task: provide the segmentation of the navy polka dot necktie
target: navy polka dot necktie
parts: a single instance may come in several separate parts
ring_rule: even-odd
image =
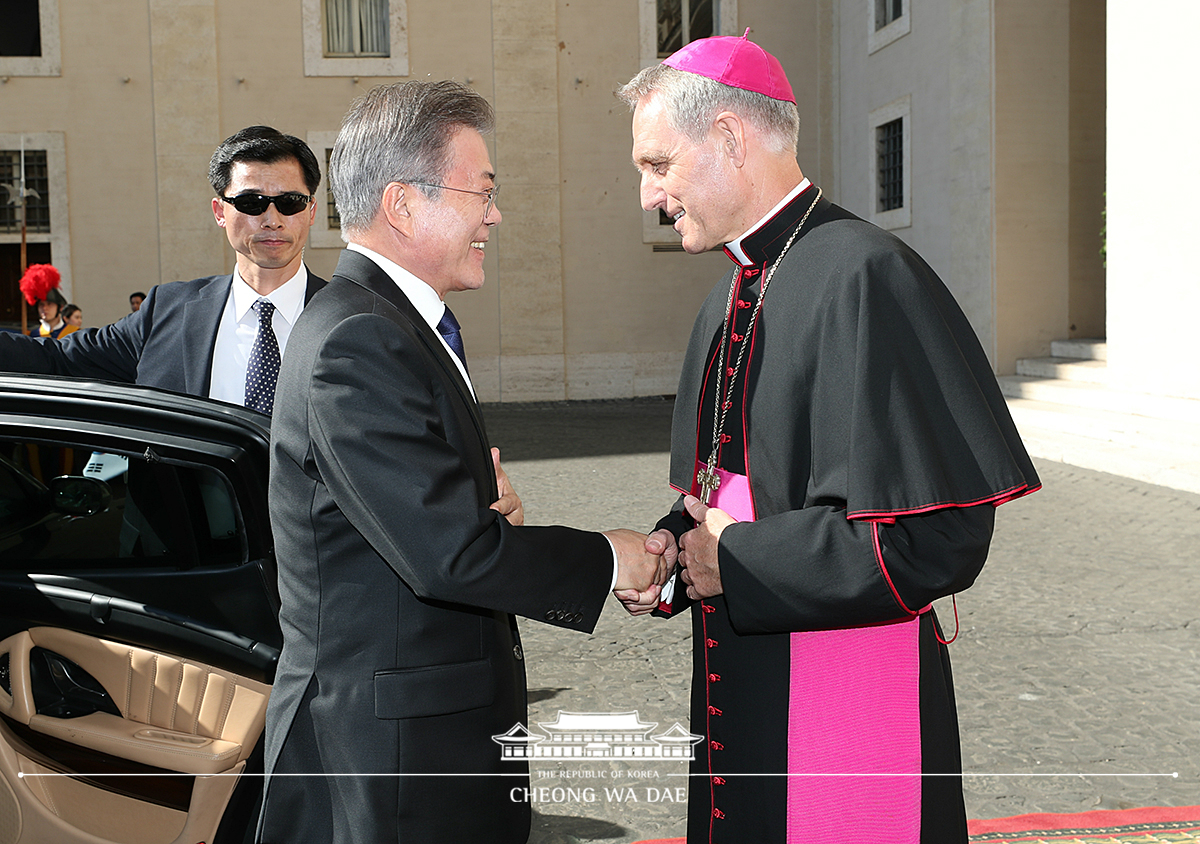
[[[451,349],[463,363],[464,368],[466,368],[465,350],[460,331],[460,325],[447,305],[442,317],[437,326],[438,331]]]
[[[258,332],[249,357],[246,379],[244,405],[248,408],[270,415],[273,409],[273,402],[281,359],[278,343],[272,325],[272,319],[275,307],[268,299],[260,298],[252,307],[258,312],[259,318]]]

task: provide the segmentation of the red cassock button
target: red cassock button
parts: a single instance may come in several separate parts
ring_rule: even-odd
[[[708,613],[715,612],[715,607],[711,605],[702,604],[703,612]]]
[[[714,807],[713,812],[713,817],[717,819],[724,819],[725,815],[722,811]]]
[[[724,750],[724,745],[718,741],[712,740],[710,743],[710,747],[714,750]]]
[[[708,708],[708,713],[711,715],[719,716],[723,714],[721,710],[715,706],[709,705]]]
[[[721,682],[721,677],[719,674],[711,673],[707,676],[710,683]]]
[[[714,785],[722,785],[726,784],[726,780],[722,777],[713,777],[712,780]]]
[[[711,648],[718,646],[719,642],[716,640],[709,638],[706,641],[706,647]]]

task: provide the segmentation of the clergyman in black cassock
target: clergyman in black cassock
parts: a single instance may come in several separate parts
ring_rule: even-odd
[[[997,505],[1035,490],[1040,483],[1008,414],[989,363],[966,318],[934,271],[904,242],[827,201],[795,165],[795,99],[777,60],[744,38],[705,38],[637,76],[619,93],[634,110],[634,161],[642,173],[642,206],[667,212],[690,253],[723,245],[734,266],[700,308],[683,366],[673,417],[671,483],[683,495],[649,542],[678,553],[680,568],[656,614],[675,615],[690,607],[693,626],[692,732],[706,737],[697,748],[689,794],[688,842],[878,841],[932,844],[967,840],[956,716],[948,656],[931,601],[969,587],[985,562]],[[681,90],[710,107],[683,114]],[[649,608],[630,600],[635,614]]]

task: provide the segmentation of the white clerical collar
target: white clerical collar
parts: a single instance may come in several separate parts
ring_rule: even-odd
[[[811,186],[809,178],[805,178],[787,194],[768,212],[758,221],[739,237],[726,244],[726,248],[736,261],[743,266],[749,266],[753,263],[742,248],[742,242],[760,229],[776,216],[780,211]]]
[[[267,298],[275,307],[276,312],[287,321],[289,325],[293,325],[303,307],[307,283],[307,269],[302,261],[296,273],[279,287],[264,296],[255,291],[242,277],[235,266],[232,282],[231,293],[235,323],[241,322],[256,301],[261,298]]]

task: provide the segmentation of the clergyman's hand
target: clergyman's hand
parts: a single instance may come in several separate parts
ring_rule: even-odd
[[[691,495],[684,498],[685,508],[696,522],[696,527],[684,534],[680,539],[679,561],[682,567],[680,578],[686,586],[686,596],[695,600],[724,593],[718,561],[718,547],[720,535],[727,526],[738,521],[719,508],[707,506]]]
[[[515,526],[524,525],[523,503],[513,488],[506,473],[500,465],[500,452],[498,448],[492,447],[491,452],[497,478],[497,483],[499,499],[490,505],[490,509],[496,510]]]
[[[635,590],[643,592],[653,586],[660,587],[666,581],[669,571],[662,555],[651,553],[646,550],[646,535],[635,531],[624,529],[604,531],[605,536],[612,542],[617,554],[618,573],[614,590]]]
[[[650,589],[640,592],[636,590],[615,590],[614,594],[630,615],[637,616],[649,613],[657,607],[661,599],[661,588],[650,587]],[[674,536],[668,531],[661,529],[647,536],[643,547],[650,554],[661,555],[668,578],[678,557],[678,548]]]

